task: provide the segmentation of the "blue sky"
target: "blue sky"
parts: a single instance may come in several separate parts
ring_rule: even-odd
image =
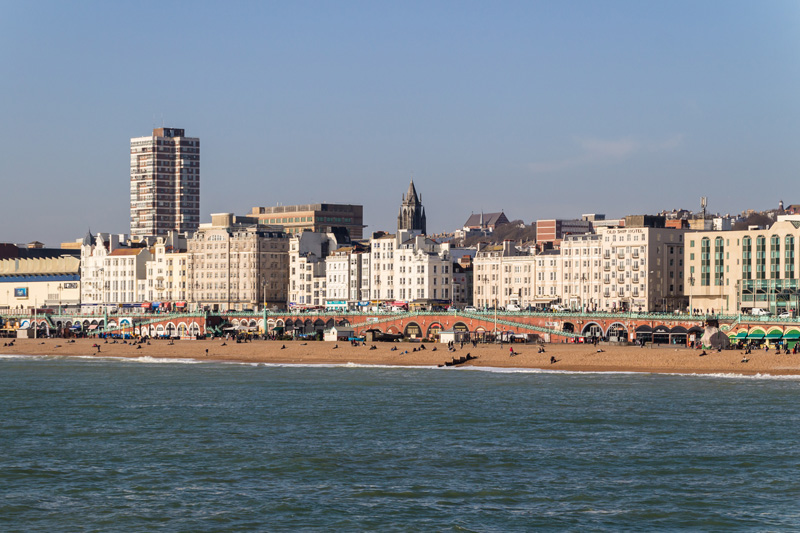
[[[511,219],[566,218],[593,211],[613,216],[699,206],[699,196],[709,196],[709,210],[730,213],[800,202],[794,187],[800,168],[800,2],[680,2],[469,2],[0,2],[0,167],[2,171],[1,242],[24,242],[36,239],[51,245],[81,237],[89,226],[93,231],[129,231],[129,139],[162,125],[182,128],[201,139],[201,221],[214,212],[248,213],[253,206],[318,202],[363,203],[368,231],[395,229],[400,198],[412,175],[427,209],[429,232],[456,230],[472,212],[504,210]]]

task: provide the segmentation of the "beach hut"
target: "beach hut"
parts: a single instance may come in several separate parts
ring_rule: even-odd
[[[323,337],[325,341],[347,341],[349,338],[354,337],[354,328],[345,326],[335,326],[325,331]]]

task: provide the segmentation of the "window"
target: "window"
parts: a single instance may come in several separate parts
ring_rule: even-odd
[[[710,286],[710,238],[704,237],[701,241],[701,267],[700,271],[701,277],[700,276],[701,286]]]

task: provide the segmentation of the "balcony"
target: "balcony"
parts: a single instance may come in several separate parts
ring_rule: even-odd
[[[639,264],[637,263],[633,263],[631,266],[632,270],[637,271],[639,270]]]
[[[620,271],[625,271],[626,269],[625,265],[621,263],[617,265],[617,270]]]
[[[603,281],[604,284],[608,284],[610,283],[610,279],[608,278],[604,278]]]

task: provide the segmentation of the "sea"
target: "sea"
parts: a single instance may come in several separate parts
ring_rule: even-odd
[[[184,360],[0,356],[0,531],[526,531],[531,530],[604,531],[775,531],[800,529],[800,378],[718,375],[656,375],[633,373],[574,373],[508,369],[497,370],[343,366],[294,366],[197,362]]]

